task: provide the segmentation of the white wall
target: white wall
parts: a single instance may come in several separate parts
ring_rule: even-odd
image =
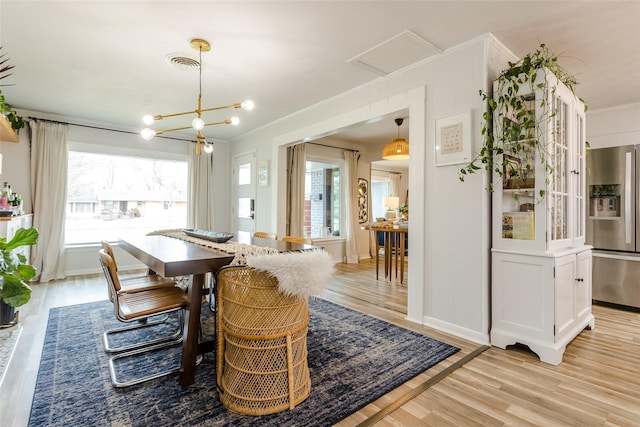
[[[483,106],[477,90],[487,88],[486,51],[495,48],[491,38],[481,38],[447,51],[438,57],[315,105],[233,142],[232,153],[258,148],[258,159],[267,158],[276,170],[272,171],[270,190],[257,196],[268,198],[272,206],[270,218],[264,220],[263,228],[282,230],[284,223],[284,169],[283,154],[287,145],[379,117],[392,116],[394,112],[409,109],[411,152],[409,171],[409,187],[411,191],[410,240],[408,319],[429,324],[479,342],[488,342],[489,324],[489,274],[490,232],[489,196],[486,190],[486,174],[478,174],[460,183],[456,166],[434,167],[435,122],[437,118],[468,110],[472,112],[472,148],[476,151],[481,145],[480,131]]]
[[[591,148],[600,148],[636,144],[640,144],[640,104],[632,104],[603,110],[591,111],[587,111],[586,117],[587,139]]]

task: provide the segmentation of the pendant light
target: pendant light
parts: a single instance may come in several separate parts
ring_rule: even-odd
[[[409,159],[409,143],[405,138],[400,138],[399,133],[399,129],[403,122],[404,118],[396,118],[395,121],[398,127],[398,137],[386,145],[383,150],[382,154],[382,158],[386,160],[405,160]]]
[[[254,105],[252,101],[246,100],[240,103],[209,108],[202,108],[202,52],[207,52],[211,50],[209,42],[203,39],[193,39],[190,44],[192,48],[199,53],[199,61],[197,62],[199,75],[199,90],[197,104],[197,108],[191,111],[161,115],[145,115],[143,119],[145,124],[150,125],[156,121],[171,117],[193,114],[198,115],[192,121],[190,126],[184,126],[170,129],[160,130],[154,130],[146,127],[141,133],[142,137],[146,140],[151,140],[154,136],[173,131],[179,131],[192,128],[196,131],[196,143],[195,150],[196,154],[200,155],[202,151],[209,153],[213,152],[213,142],[208,142],[203,133],[203,128],[208,126],[224,124],[230,124],[235,126],[239,124],[239,119],[235,116],[225,120],[206,123],[202,118],[202,113],[217,110],[232,108],[236,109],[241,108],[249,111],[253,109]]]

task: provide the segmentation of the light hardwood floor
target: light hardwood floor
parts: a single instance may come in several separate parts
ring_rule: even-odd
[[[592,331],[585,330],[568,346],[561,366],[542,364],[534,354],[523,348],[504,350],[491,347],[428,388],[424,385],[451,369],[480,346],[476,344],[409,322],[405,320],[407,286],[396,281],[375,280],[375,264],[370,260],[356,265],[339,265],[337,274],[324,295],[327,299],[460,347],[460,352],[340,422],[338,426],[369,425],[380,417],[377,426],[497,426],[501,425],[524,426],[530,425],[549,426],[579,425],[640,426],[640,314],[595,305],[596,328]],[[33,299],[19,310],[23,330],[14,356],[0,391],[0,427],[18,427],[27,425],[48,315],[48,308],[52,307],[106,299],[106,288],[102,275],[87,275],[41,285],[34,285]],[[398,409],[383,417],[378,414],[390,405]],[[404,402],[412,394],[418,395]]]

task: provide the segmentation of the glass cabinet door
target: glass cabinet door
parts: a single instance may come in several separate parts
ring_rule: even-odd
[[[573,113],[574,115],[574,140],[575,144],[573,165],[571,170],[573,193],[574,197],[573,204],[574,208],[573,223],[574,224],[573,235],[574,245],[583,245],[585,242],[586,200],[585,194],[586,190],[586,168],[585,164],[586,142],[586,131],[584,107],[581,103],[576,103]]]
[[[494,132],[503,142],[503,152],[496,156],[493,175],[495,192],[492,197],[493,209],[493,248],[544,252],[584,245],[586,201],[585,194],[585,121],[584,106],[569,89],[547,73],[538,77],[533,88],[525,85],[516,88],[508,86],[498,87],[493,96],[498,97],[505,92],[515,93],[519,101],[516,108],[510,105],[502,106],[505,110],[494,116]]]
[[[549,134],[549,153],[553,158],[551,163],[552,167],[549,176],[548,197],[549,223],[549,243],[550,249],[557,242],[569,238],[568,226],[569,204],[569,163],[571,159],[569,155],[569,121],[570,101],[564,99],[553,92],[551,103],[551,116],[549,120],[551,128]]]

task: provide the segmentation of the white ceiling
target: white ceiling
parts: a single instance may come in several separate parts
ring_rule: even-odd
[[[197,70],[178,70],[164,61],[167,54],[176,53],[198,58],[188,43],[194,36],[210,41],[213,50],[203,55],[203,107],[227,105],[250,97],[257,105],[253,112],[235,111],[241,120],[241,125],[207,127],[207,137],[230,140],[294,112],[381,77],[376,71],[357,64],[363,57],[384,64],[384,55],[396,66],[426,46],[440,52],[490,32],[518,56],[534,50],[543,42],[562,56],[560,62],[582,82],[577,88],[578,95],[585,99],[591,110],[640,102],[640,1],[277,1],[38,1],[0,0],[0,46],[15,67],[13,76],[1,82],[15,84],[1,89],[7,100],[16,108],[59,114],[83,122],[101,123],[124,129],[138,130],[144,127],[140,118],[147,113],[164,114],[195,109],[198,90]],[[395,124],[382,122],[345,134],[346,139],[367,137],[377,139],[396,135]],[[385,52],[385,43],[408,31],[417,45]],[[229,117],[217,111],[210,122]],[[189,125],[183,121],[173,125]]]

